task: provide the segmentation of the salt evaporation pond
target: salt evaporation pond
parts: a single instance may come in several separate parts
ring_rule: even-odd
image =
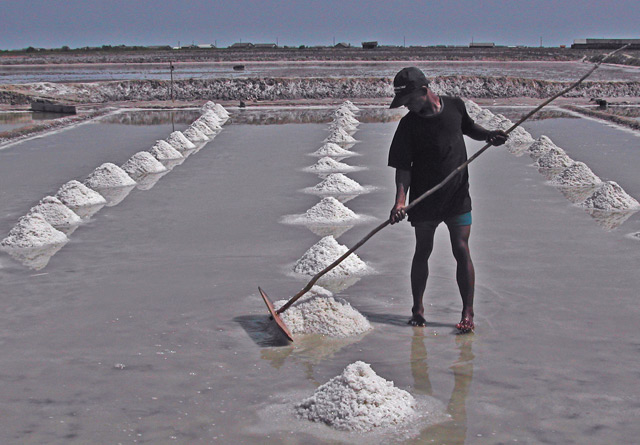
[[[0,371],[6,384],[0,387],[3,412],[0,431],[1,443],[130,443],[135,440],[159,443],[327,443],[427,443],[436,442],[523,443],[633,443],[637,436],[637,341],[638,244],[626,235],[640,232],[640,216],[637,212],[614,231],[604,231],[585,210],[571,204],[532,167],[529,156],[518,157],[499,147],[489,150],[470,166],[474,221],[471,243],[476,272],[476,335],[454,336],[460,304],[446,228],[437,230],[427,295],[427,329],[406,327],[410,306],[409,271],[414,235],[407,223],[383,229],[356,253],[377,271],[337,295],[358,310],[374,328],[361,338],[329,348],[330,338],[284,345],[272,331],[256,286],[261,285],[274,301],[290,297],[305,284],[288,274],[287,268],[321,238],[309,230],[279,223],[283,215],[302,214],[320,200],[299,190],[317,185],[318,175],[303,171],[327,134],[326,121],[297,123],[288,116],[286,125],[235,124],[233,116],[216,138],[161,179],[151,190],[134,190],[118,206],[102,208],[88,223],[80,225],[67,243],[41,270],[33,271],[0,252],[0,276],[3,292]],[[95,122],[0,150],[0,238],[4,238],[22,215],[69,180],[83,178],[106,161],[120,166],[138,151],[146,151],[173,131],[171,121],[150,120],[143,124]],[[401,430],[380,438],[341,431],[296,417],[294,406],[357,360],[368,363],[377,374],[418,399],[431,396],[451,419],[440,422],[417,421],[417,431]],[[638,137],[592,120],[553,118],[524,124],[535,139],[545,134],[574,160],[586,163],[603,181],[617,181],[630,196],[640,197]],[[358,155],[348,163],[368,169],[347,175],[359,183],[378,187],[376,192],[357,196],[347,205],[355,214],[387,217],[394,198],[393,173],[386,165],[387,151],[396,123],[371,121],[358,126]],[[340,237],[339,243],[351,247],[373,227],[358,225]],[[276,403],[284,409],[263,418],[262,414]],[[470,153],[482,144],[468,141]]]

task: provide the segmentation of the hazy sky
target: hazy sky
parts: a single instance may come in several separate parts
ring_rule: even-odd
[[[640,38],[640,0],[588,1],[577,0],[551,1],[536,0],[412,1],[401,0],[375,1],[327,0],[322,1],[230,0],[218,1],[188,0],[0,0],[0,49],[15,49],[29,46],[51,48],[67,45],[71,47],[111,45],[141,45],[217,43],[220,48],[236,42],[277,43],[282,46],[315,45],[330,45],[334,42],[347,42],[357,46],[363,41],[375,40],[386,45],[465,45],[471,42],[494,42],[499,45],[539,46],[541,37],[543,46],[570,45],[575,38]]]

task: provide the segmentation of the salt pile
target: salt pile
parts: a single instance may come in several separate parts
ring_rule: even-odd
[[[81,224],[82,220],[79,216],[55,197],[51,196],[46,196],[35,206],[28,211],[28,216],[36,213],[40,215],[52,226],[56,228],[59,228],[75,226]]]
[[[220,104],[216,103],[214,106],[213,111],[219,116],[223,119],[228,119],[230,115],[226,109]]]
[[[84,184],[91,188],[99,188],[122,187],[135,186],[136,182],[122,169],[114,164],[110,163],[105,163],[98,167],[84,180]]]
[[[575,162],[566,168],[552,179],[551,184],[555,186],[566,187],[590,187],[601,183],[602,182],[592,171],[587,165],[581,162]]]
[[[346,120],[338,119],[340,120],[335,120],[331,123],[329,124],[328,129],[332,133],[340,130],[341,129],[348,133],[353,134],[356,130],[357,132],[357,128],[356,126],[345,121]]]
[[[372,369],[370,365],[361,361],[357,361],[346,367],[341,375],[334,377],[326,383],[317,388],[313,395],[295,406],[296,412],[299,417],[316,422],[323,422],[329,426],[340,430],[364,432],[379,428],[389,427],[403,423],[415,414],[416,401],[408,392],[395,387],[393,383],[377,375]]]
[[[207,125],[210,129],[214,132],[220,131],[222,129],[221,125],[221,121],[215,113],[211,111],[208,111],[195,121],[200,121]]]
[[[341,157],[345,157],[349,156],[356,155],[356,153],[345,149],[336,144],[337,143],[329,142],[322,146],[322,147],[312,154],[313,156],[324,157],[328,156]]]
[[[635,199],[629,195],[614,181],[607,181],[580,205],[586,208],[605,211],[621,211],[636,210],[640,209],[640,203]]]
[[[343,173],[352,171],[359,170],[359,168],[338,161],[330,157],[326,156],[321,158],[312,166],[306,168],[305,171],[316,173]]]
[[[349,100],[347,100],[342,103],[341,108],[346,108],[353,112],[355,112],[359,111],[359,108]]]
[[[75,180],[72,180],[63,185],[54,196],[64,204],[74,210],[81,207],[96,206],[102,206],[106,204],[106,201],[103,196],[79,182]]]
[[[543,156],[549,152],[553,148],[558,148],[546,135],[542,135],[531,144],[527,150],[531,158],[537,159]]]
[[[344,144],[355,143],[356,139],[354,138],[342,128],[334,128],[329,135],[325,140],[325,142],[330,142],[338,144]]]
[[[20,218],[18,222],[10,231],[7,237],[0,241],[0,246],[6,249],[36,248],[53,245],[65,244],[68,240],[67,236],[62,232],[56,229],[50,224],[46,220],[44,216],[38,213],[31,213]]]
[[[313,295],[307,299],[299,300],[281,314],[281,318],[292,334],[318,334],[330,337],[343,338],[359,335],[372,329],[371,323],[345,300],[331,296]],[[287,300],[279,300],[274,303],[274,307],[278,308],[285,304]]]
[[[304,253],[304,255],[294,264],[293,271],[300,274],[313,276],[328,266],[349,250],[346,246],[340,245],[333,236],[326,236]],[[338,265],[330,271],[324,277],[328,279],[337,278],[341,278],[345,276],[360,275],[367,273],[369,268],[354,252]]]
[[[208,139],[212,139],[211,135],[215,135],[216,133],[217,132],[210,127],[203,121],[199,119],[196,119],[190,126],[204,134],[204,135],[208,137]]]
[[[319,203],[308,209],[301,219],[306,222],[314,224],[321,224],[326,223],[328,224],[340,222],[348,222],[358,218],[358,216],[350,209],[333,197],[328,196],[322,199]]]
[[[357,182],[340,173],[332,173],[320,183],[315,186],[308,189],[310,191],[315,193],[328,194],[334,193],[339,194],[346,194],[361,193],[365,191],[365,188]]]
[[[183,159],[182,154],[171,145],[167,142],[162,140],[158,140],[149,151],[150,154],[160,161],[167,160],[172,160]]]
[[[504,115],[500,114],[495,114],[485,125],[490,129],[502,130],[506,130],[512,126],[513,122],[505,117]]]
[[[203,132],[192,126],[189,126],[183,133],[184,136],[192,143],[208,141],[209,137],[204,134]]]
[[[550,150],[536,161],[535,165],[540,168],[546,169],[550,169],[565,168],[570,166],[574,161],[561,149],[557,147],[553,148],[550,148]]]
[[[525,150],[534,142],[534,138],[525,130],[521,127],[517,127],[509,133],[509,137],[506,143],[507,149],[512,153],[520,155]]]
[[[334,120],[340,120],[350,124],[356,126],[360,123],[359,122],[352,113],[348,110],[343,110],[339,109],[334,112]]]
[[[494,116],[494,114],[490,111],[486,109],[482,109],[477,115],[475,121],[481,124],[485,124],[491,120]]]
[[[141,151],[135,154],[126,162],[122,165],[122,169],[137,181],[141,178],[147,175],[152,174],[166,172],[167,168],[163,165],[148,152]]]
[[[477,116],[481,113],[482,109],[481,107],[474,102],[470,100],[464,100],[467,112],[472,119],[476,120]]]
[[[186,151],[195,149],[197,147],[193,143],[186,138],[182,132],[178,131],[173,131],[167,139],[168,143],[177,150],[181,152],[181,153]]]

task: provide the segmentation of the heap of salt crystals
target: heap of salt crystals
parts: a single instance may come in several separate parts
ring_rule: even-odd
[[[470,100],[464,100],[466,109],[467,109],[467,112],[472,119],[476,120],[477,116],[481,113],[482,109],[481,107],[474,102]]]
[[[334,120],[340,120],[350,124],[356,126],[360,123],[359,122],[355,117],[353,113],[347,109],[338,109],[333,112]]]
[[[332,142],[327,142],[311,155],[318,157],[325,157],[329,156],[338,157],[346,157],[356,155],[356,153],[341,147],[337,144]]]
[[[640,209],[640,203],[634,198],[629,195],[614,181],[606,181],[590,196],[586,200],[580,204],[584,208],[611,212],[622,211],[635,211]]]
[[[344,173],[359,170],[359,168],[338,161],[330,157],[326,156],[321,158],[312,166],[305,168],[304,171],[321,174],[332,173]]]
[[[544,135],[542,135],[531,144],[527,150],[531,158],[536,160],[541,157],[548,153],[552,148],[559,149],[551,140],[551,139]]]
[[[552,169],[565,168],[569,166],[575,162],[567,155],[565,151],[557,147],[553,147],[555,148],[550,148],[548,152],[537,159],[535,165],[540,168],[547,169]]]
[[[197,147],[193,143],[186,138],[182,132],[178,131],[173,131],[169,136],[166,141],[174,148],[180,152],[183,153],[187,151],[193,150]]]
[[[7,237],[0,241],[0,245],[5,249],[13,249],[36,248],[53,245],[62,245],[68,242],[67,236],[62,232],[56,229],[47,221],[44,216],[38,213],[31,213],[20,218],[16,225],[10,231]]]
[[[331,133],[341,129],[351,134],[357,131],[357,127],[354,125],[341,118],[337,118],[329,124],[328,129]]]
[[[372,369],[370,365],[360,360],[347,366],[342,373],[316,389],[313,395],[294,406],[298,416],[311,421],[324,423],[329,426],[339,430],[365,432],[378,428],[384,428],[396,426],[405,422],[416,413],[416,401],[408,392],[395,387],[392,381],[388,381],[376,374]]]
[[[566,168],[551,180],[552,185],[560,187],[592,187],[601,184],[600,178],[594,174],[590,168],[585,164],[581,162],[575,162]]]
[[[79,182],[75,180],[72,180],[63,185],[58,191],[55,196],[58,199],[65,205],[78,213],[77,210],[83,207],[103,206],[107,203],[103,196]]]
[[[506,143],[507,149],[512,153],[517,154],[521,154],[525,150],[535,141],[531,134],[529,133],[521,127],[517,127],[509,133],[509,137]]]
[[[300,220],[307,223],[314,224],[324,224],[347,223],[357,219],[358,217],[353,211],[333,197],[329,196],[322,198],[321,201],[306,211]]]
[[[150,154],[160,161],[166,161],[183,159],[183,155],[170,144],[167,142],[162,140],[158,140],[152,147],[149,151]]]
[[[490,119],[486,122],[486,126],[490,129],[501,130],[506,130],[512,126],[513,122],[501,114],[496,114]]]
[[[211,139],[211,136],[215,135],[216,131],[210,127],[207,123],[202,120],[198,119],[197,119],[189,126],[194,128],[202,133],[210,139]]]
[[[209,110],[203,113],[201,117],[196,120],[201,121],[205,123],[210,129],[216,132],[222,129],[221,125],[222,121],[215,112]]]
[[[31,208],[27,215],[31,215],[36,213],[40,215],[52,226],[56,228],[67,228],[81,224],[82,220],[78,215],[65,205],[57,198],[53,196],[46,196],[35,206]]]
[[[491,120],[494,116],[494,114],[490,111],[486,109],[482,109],[477,115],[475,119],[474,120],[480,124],[485,126],[487,122],[491,121]]]
[[[345,100],[341,105],[340,108],[344,108],[348,109],[353,112],[358,112],[359,110],[359,108],[349,100]]]
[[[326,236],[319,241],[305,252],[301,258],[294,264],[293,271],[300,274],[312,276],[316,274],[328,266],[348,251],[347,247],[338,243],[333,236]],[[348,276],[358,276],[366,274],[370,268],[354,252],[339,264],[325,275],[322,277],[328,279],[339,279]]]
[[[351,136],[347,131],[339,127],[332,129],[329,135],[325,140],[325,142],[330,142],[338,144],[348,144],[355,143],[356,139]]]
[[[201,131],[196,128],[192,126],[190,126],[184,130],[183,134],[189,141],[193,143],[209,141],[209,137]]]
[[[323,194],[357,194],[365,192],[365,188],[357,182],[340,173],[331,173],[323,181],[307,190],[312,193]]]
[[[89,187],[95,189],[117,187],[126,187],[135,186],[136,182],[121,168],[114,164],[110,163],[105,163],[98,167],[84,180],[84,184]]]
[[[333,297],[332,293],[315,285],[309,292],[297,301],[281,315],[282,320],[292,334],[318,334],[330,337],[345,338],[359,335],[372,329],[371,325],[365,317],[356,310],[345,300]],[[287,300],[280,300],[273,303],[275,308],[279,308],[285,304]]]
[[[136,181],[147,175],[166,172],[167,168],[149,153],[150,152],[142,151],[135,154],[127,161],[122,165],[122,169],[130,175]]]
[[[201,109],[201,112],[213,111],[217,115],[223,120],[229,119],[229,114],[225,108],[221,105],[215,103],[211,101],[206,102]]]

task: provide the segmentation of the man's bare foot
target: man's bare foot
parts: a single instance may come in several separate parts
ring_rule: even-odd
[[[456,323],[456,327],[460,332],[461,333],[466,333],[473,332],[475,327],[474,323],[472,318],[468,317],[466,317],[461,319],[461,320],[457,325]]]
[[[426,327],[427,323],[423,316],[416,314],[414,314],[408,323],[409,325],[417,327]]]

